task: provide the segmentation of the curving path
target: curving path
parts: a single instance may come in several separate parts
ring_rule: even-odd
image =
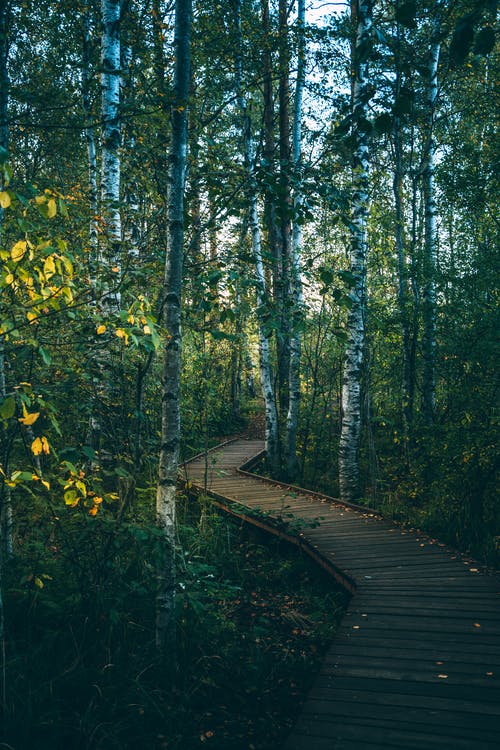
[[[335,640],[328,653],[296,725],[284,748],[288,750],[395,750],[450,748],[457,750],[491,750],[500,748],[500,581],[469,559],[419,532],[407,530],[365,509],[346,505],[304,489],[292,488],[247,473],[264,448],[263,440],[234,439],[185,464],[185,479],[196,493],[206,493],[218,506],[298,545],[354,593]]]

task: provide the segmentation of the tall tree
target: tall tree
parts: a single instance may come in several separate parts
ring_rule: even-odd
[[[301,210],[303,201],[302,186],[302,123],[303,95],[305,80],[306,46],[305,33],[305,0],[298,0],[297,23],[298,46],[297,51],[297,69],[293,113],[292,136],[292,156],[294,172],[293,210],[292,244],[291,248],[289,293],[292,309],[288,390],[288,407],[286,431],[286,457],[287,473],[290,479],[295,479],[298,469],[297,453],[296,449],[300,399],[300,373],[301,351],[300,307],[302,299],[300,258],[302,241]]]
[[[244,162],[247,181],[249,224],[256,275],[258,328],[259,332],[259,355],[261,384],[265,405],[266,416],[265,439],[267,456],[272,472],[276,474],[280,471],[278,420],[276,398],[272,374],[270,350],[270,332],[266,328],[266,312],[269,302],[267,291],[267,283],[263,260],[261,234],[258,211],[258,189],[255,174],[255,150],[252,133],[252,125],[242,85],[243,68],[242,43],[241,0],[232,0],[234,20],[236,32],[235,73],[235,84],[237,103],[241,122]]]
[[[371,46],[372,18],[372,0],[357,0],[352,5],[356,34],[352,71],[353,82],[352,138],[354,145],[352,176],[350,271],[352,286],[350,296],[351,300],[347,324],[347,336],[342,389],[342,423],[339,450],[339,479],[340,495],[343,501],[353,501],[360,495],[360,481],[358,456],[361,426],[361,383],[364,345],[365,341],[365,316],[366,294],[365,288],[367,245],[367,221],[369,205],[368,184],[369,157],[368,116],[369,84],[368,63]]]
[[[102,261],[107,272],[109,286],[116,288],[121,266],[121,245],[122,237],[120,203],[120,184],[121,170],[120,149],[121,137],[120,114],[120,80],[121,76],[120,29],[122,3],[118,0],[101,0],[101,16],[102,26],[101,51],[102,132],[101,171],[101,205],[104,227],[104,248]],[[115,312],[119,307],[120,301],[119,293],[108,289],[106,296],[106,306]]]
[[[184,232],[184,201],[187,143],[187,111],[189,94],[190,64],[191,0],[175,0],[175,21],[174,44],[175,63],[171,113],[171,140],[169,156],[168,232],[163,299],[166,334],[162,380],[161,413],[161,439],[158,482],[156,497],[156,518],[165,542],[163,560],[158,572],[157,606],[156,611],[156,645],[164,655],[168,647],[175,654],[175,501],[180,439],[180,385],[182,341],[181,312]]]
[[[9,84],[10,86],[8,67],[9,41],[8,34],[10,11],[10,2],[3,2],[0,6],[0,193],[4,193],[6,185],[6,165],[9,153]],[[3,554],[11,558],[13,551],[12,528],[12,503],[10,487],[3,481],[0,490],[0,577]],[[4,336],[0,333],[0,399],[4,401],[7,395],[6,380],[6,367],[5,344]],[[7,440],[2,440],[3,445],[0,457],[0,465],[4,471],[7,471],[8,454]],[[3,637],[3,610],[0,606],[0,637]],[[0,201],[0,233],[1,233],[4,214],[4,209]],[[0,598],[1,596],[1,580],[0,582]],[[5,427],[2,425],[2,434]]]
[[[436,401],[436,378],[435,371],[436,349],[436,275],[437,241],[435,183],[435,170],[436,148],[434,128],[435,115],[438,92],[438,68],[440,49],[439,35],[440,31],[440,23],[437,17],[432,26],[427,75],[427,92],[424,152],[422,175],[425,218],[424,225],[424,281],[423,304],[424,325],[423,338],[423,352],[424,362],[422,392],[422,402],[424,419],[427,424],[433,424]]]

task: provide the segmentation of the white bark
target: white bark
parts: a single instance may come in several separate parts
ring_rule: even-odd
[[[240,0],[234,0],[234,10],[237,35],[237,44],[235,56],[235,85],[238,108],[240,112],[243,141],[244,160],[247,176],[249,207],[249,225],[256,272],[257,303],[258,307],[259,357],[261,384],[265,405],[266,420],[265,425],[265,446],[268,459],[272,473],[279,472],[278,418],[271,364],[269,337],[266,333],[262,318],[262,311],[265,310],[267,299],[267,287],[262,252],[262,243],[258,212],[258,196],[255,175],[255,157],[250,118],[247,109],[245,97],[242,91],[242,59],[241,4]]]
[[[433,424],[436,400],[435,360],[436,356],[436,289],[435,285],[437,246],[435,186],[434,181],[436,149],[434,131],[434,120],[438,89],[438,69],[440,45],[437,39],[440,24],[436,21],[433,26],[433,39],[431,43],[428,70],[427,121],[427,143],[425,149],[423,168],[424,228],[424,278],[423,303],[424,328],[423,337],[423,357],[424,361],[423,380],[423,408],[424,418],[427,424]]]
[[[171,113],[172,127],[169,162],[168,244],[165,271],[164,296],[165,303],[164,310],[167,333],[162,380],[162,426],[156,506],[157,523],[162,532],[165,543],[163,560],[158,572],[156,623],[156,645],[165,656],[167,648],[174,654],[175,642],[175,496],[177,477],[180,435],[180,382],[182,335],[181,326],[181,303],[184,231],[184,199],[187,144],[187,110],[189,93],[191,0],[175,0],[175,34],[174,38],[175,56],[174,93]]]
[[[8,9],[6,3],[0,3],[0,147],[5,157],[9,150],[9,139],[10,135],[8,117],[9,90],[8,59],[9,44],[8,39]],[[6,484],[2,483],[1,493],[0,514],[0,576],[3,554],[8,558],[13,556],[12,515],[12,501],[10,489]],[[4,400],[7,394],[6,387],[5,360],[5,338],[0,334],[0,400]],[[0,644],[3,637],[3,610],[0,606]],[[0,455],[0,464],[6,472],[8,468],[6,455]],[[0,172],[0,190],[4,190],[3,176]],[[0,206],[0,230],[3,222],[3,210]],[[0,604],[1,606],[1,582],[0,584]],[[7,453],[6,442],[2,441]]]
[[[95,129],[93,123],[92,101],[91,94],[91,33],[89,9],[86,7],[83,12],[82,25],[82,71],[81,75],[82,89],[82,104],[86,122],[85,129],[87,149],[90,217],[89,226],[89,243],[90,247],[89,262],[90,276],[92,287],[95,288],[95,278],[98,265],[98,171]]]
[[[101,204],[104,227],[103,239],[104,243],[103,259],[105,269],[108,273],[110,288],[116,288],[119,280],[121,263],[121,242],[122,238],[120,204],[120,186],[121,168],[119,151],[121,139],[119,110],[120,100],[120,0],[101,0],[102,33],[101,48],[102,136],[101,175]],[[106,305],[113,310],[119,310],[120,298],[118,291],[110,291],[106,296]]]
[[[370,43],[372,20],[372,0],[357,0],[357,30],[353,69],[354,75],[353,98],[353,135],[355,142],[353,165],[352,190],[350,270],[353,278],[351,293],[351,307],[348,314],[347,335],[342,391],[342,423],[339,450],[339,485],[341,499],[348,502],[359,498],[360,489],[358,455],[361,427],[361,381],[365,332],[364,325],[367,240],[367,222],[369,203],[368,189],[369,145],[366,127],[368,74],[367,49]]]
[[[302,244],[302,230],[299,214],[303,202],[302,185],[302,122],[303,94],[305,82],[306,43],[305,38],[305,0],[298,0],[297,23],[298,28],[297,75],[295,89],[292,132],[292,156],[295,175],[295,186],[293,198],[294,210],[294,217],[292,229],[292,248],[290,264],[290,297],[292,304],[292,321],[290,343],[289,385],[288,408],[286,430],[286,453],[287,473],[290,479],[295,479],[298,468],[296,445],[300,404],[300,388],[301,334],[299,325],[300,319],[300,307],[302,300],[302,291],[300,271],[300,260]]]
[[[123,229],[124,250],[127,258],[127,262],[140,260],[140,250],[141,232],[139,224],[139,217],[140,205],[139,198],[134,188],[134,182],[133,175],[129,175],[124,197],[126,212]],[[132,72],[132,60],[133,50],[130,45],[122,46],[122,67],[123,71],[121,81],[121,99],[126,107],[128,106],[128,98],[133,89]],[[128,162],[133,168],[134,162],[134,152],[136,145],[136,140],[130,128],[130,121],[127,117],[123,119],[122,126],[124,149],[128,156]]]

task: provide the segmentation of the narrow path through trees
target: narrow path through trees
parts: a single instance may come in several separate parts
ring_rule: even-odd
[[[261,455],[265,444],[260,440],[235,439],[185,463],[185,478],[193,492],[209,496],[219,507],[302,547],[354,594],[335,641],[328,652],[303,711],[287,743],[286,750],[333,750],[391,748],[461,748],[465,750],[492,750],[500,745],[500,640],[500,581],[466,557],[416,530],[408,530],[371,512],[298,488],[288,487],[248,473],[255,456]]]

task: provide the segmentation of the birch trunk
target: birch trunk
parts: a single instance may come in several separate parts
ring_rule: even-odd
[[[360,492],[359,467],[358,456],[361,426],[361,382],[365,333],[364,325],[367,240],[369,146],[366,126],[368,93],[368,67],[367,56],[371,41],[372,13],[372,0],[357,0],[356,23],[357,28],[353,67],[354,80],[353,93],[353,121],[352,132],[355,144],[353,159],[350,268],[352,276],[351,307],[348,314],[346,347],[342,389],[342,423],[339,450],[339,485],[341,499],[348,502],[358,499]]]
[[[101,206],[104,225],[102,260],[109,285],[105,298],[106,308],[116,312],[120,305],[120,294],[116,290],[119,282],[121,262],[121,242],[122,238],[120,204],[120,189],[121,167],[119,150],[121,141],[120,122],[120,64],[120,17],[121,5],[120,0],[101,0],[102,37],[101,42],[101,73],[102,119],[101,186]]]
[[[401,407],[404,433],[407,440],[408,439],[412,418],[411,380],[410,363],[411,363],[407,284],[408,284],[405,253],[404,230],[403,183],[404,176],[403,165],[402,128],[401,117],[395,116],[393,123],[393,134],[395,167],[393,181],[393,190],[395,210],[395,240],[398,269],[398,303],[402,337],[402,348]],[[396,102],[399,98],[401,89],[401,78],[400,65],[401,61],[400,48],[400,28],[398,23],[396,34],[396,77],[394,97]]]
[[[83,11],[82,26],[82,71],[81,75],[82,89],[82,103],[86,125],[85,130],[88,166],[89,202],[89,210],[90,214],[89,227],[89,270],[91,285],[94,290],[98,265],[98,209],[98,172],[95,130],[93,123],[93,117],[91,91],[91,30],[89,10],[87,6]]]
[[[280,185],[279,200],[280,239],[281,255],[281,276],[278,280],[277,287],[279,291],[278,300],[278,308],[279,323],[277,331],[278,389],[280,413],[286,414],[288,410],[290,358],[290,339],[291,335],[289,293],[291,268],[291,223],[290,219],[291,209],[290,154],[290,90],[289,73],[290,63],[288,17],[288,0],[279,0],[279,42],[278,46],[279,68],[279,158],[280,164],[279,181]]]
[[[274,104],[272,55],[272,47],[273,41],[271,36],[269,0],[261,0],[262,24],[264,38],[262,55],[264,108],[263,117],[264,124],[263,143],[263,163],[269,175],[269,181],[273,186],[276,175],[275,162]],[[276,200],[273,188],[265,187],[264,192],[264,224],[266,228],[269,253],[273,260],[273,293],[275,304],[279,309],[280,289],[280,281],[282,277],[282,256],[280,232],[278,222]]]
[[[121,122],[123,144],[129,166],[129,171],[124,198],[124,203],[126,209],[123,230],[123,238],[126,263],[137,263],[140,259],[141,234],[140,219],[140,201],[135,189],[136,182],[135,175],[136,164],[134,156],[136,144],[136,140],[130,125],[130,117]],[[130,44],[122,45],[121,62],[122,70],[120,99],[125,107],[130,106],[130,99],[134,86],[132,78],[132,69],[133,49]]]
[[[244,162],[247,175],[249,210],[249,225],[256,272],[257,302],[258,308],[259,356],[261,384],[265,405],[266,418],[265,433],[265,447],[271,471],[276,474],[280,471],[278,419],[271,364],[269,337],[265,331],[262,319],[262,311],[267,307],[267,287],[262,254],[262,245],[258,211],[258,196],[255,175],[255,157],[250,118],[247,109],[246,101],[242,91],[242,57],[241,0],[233,0],[233,5],[237,37],[235,60],[235,84],[237,103],[240,112],[243,142]]]
[[[0,166],[6,161],[8,156],[10,138],[8,112],[10,81],[8,71],[8,55],[9,51],[8,28],[9,12],[10,8],[7,3],[0,3],[0,150]],[[13,554],[12,519],[12,501],[10,489],[3,481],[1,488],[0,517],[0,576],[3,557],[10,558]],[[4,400],[7,394],[6,385],[5,341],[3,335],[0,335],[0,400]],[[5,450],[5,455],[0,456],[1,466],[6,473],[8,468],[7,440],[2,440]],[[3,643],[3,611],[0,606],[0,643]],[[0,173],[0,191],[5,188],[2,169]],[[0,206],[0,231],[2,227],[4,212]],[[7,437],[2,426],[3,438]]]
[[[296,478],[298,471],[296,447],[300,402],[300,368],[301,356],[300,307],[302,300],[302,294],[300,270],[300,260],[302,241],[302,229],[299,215],[303,200],[302,189],[302,115],[305,76],[306,49],[305,36],[305,0],[298,0],[297,23],[298,30],[297,71],[295,90],[292,135],[292,155],[295,178],[295,186],[293,198],[294,214],[292,233],[292,248],[290,264],[290,298],[292,305],[292,321],[290,342],[289,387],[286,433],[286,456],[287,474],[292,481]]]
[[[428,72],[427,117],[426,127],[427,137],[422,174],[424,207],[424,265],[423,315],[424,319],[423,342],[423,386],[422,403],[424,419],[427,425],[433,424],[436,402],[436,383],[435,370],[436,348],[436,290],[435,283],[437,244],[436,227],[436,208],[434,178],[435,168],[435,150],[434,121],[438,87],[438,68],[440,45],[437,40],[439,26],[436,21],[433,27],[433,39],[431,43]]]
[[[163,560],[158,572],[158,583],[156,609],[156,645],[165,656],[168,648],[174,662],[175,648],[175,499],[179,453],[180,431],[180,383],[182,338],[181,323],[181,305],[184,229],[184,203],[187,139],[187,109],[189,96],[191,0],[175,0],[175,34],[174,39],[175,59],[174,88],[171,115],[171,140],[169,160],[168,239],[164,287],[164,320],[167,332],[162,379],[162,419],[158,482],[156,500],[156,518],[165,542]]]

